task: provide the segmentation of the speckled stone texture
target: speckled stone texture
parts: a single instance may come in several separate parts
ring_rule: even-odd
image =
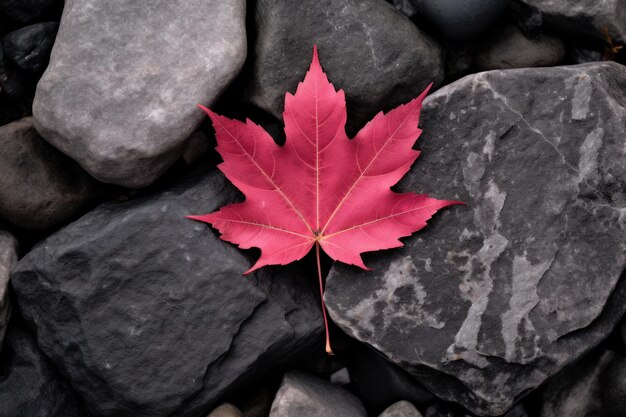
[[[272,405],[269,417],[293,417],[297,416],[316,417],[368,417],[367,413],[360,400],[342,388],[318,377],[299,372],[290,372],[285,375]]]
[[[303,1],[259,0],[256,4],[256,25],[258,33],[254,47],[251,76],[246,89],[247,100],[278,118],[282,118],[285,93],[294,91],[310,66],[313,44],[317,44],[321,63],[330,80],[337,88],[345,90],[348,115],[347,130],[351,133],[364,124],[380,110],[388,110],[415,97],[432,81],[437,86],[443,79],[443,53],[438,44],[415,26],[406,16],[384,1],[364,0],[307,0]]]
[[[238,248],[219,239],[207,225],[187,219],[186,215],[210,212],[240,197],[219,171],[215,172],[186,179],[183,183],[152,195],[120,203],[106,203],[44,240],[17,263],[11,278],[20,310],[29,324],[35,327],[39,346],[69,380],[85,401],[93,416],[124,417],[204,417],[240,383],[255,383],[269,370],[310,354],[310,349],[323,349],[321,312],[314,296],[314,281],[305,279],[296,269],[288,267],[265,268],[247,276],[242,275],[251,263]]]
[[[59,30],[48,67],[38,85],[33,108],[36,127],[44,138],[77,161],[95,177],[104,182],[135,188],[148,185],[180,156],[186,141],[204,117],[197,104],[211,105],[238,73],[246,57],[245,0],[157,0],[115,0],[102,2],[97,0],[67,0],[65,6]]]
[[[17,261],[17,242],[13,236],[7,232],[0,230],[0,350],[1,350],[6,328],[11,316],[11,305],[9,297],[9,281],[11,269]]]
[[[515,0],[514,2],[528,7],[532,10],[538,11],[541,15],[542,23],[570,36],[577,36],[585,40],[592,39],[605,40],[603,29],[607,28],[614,42],[618,44],[626,41],[626,1],[622,0]]]
[[[471,75],[445,87],[426,99],[421,122],[424,132],[418,143],[423,153],[397,189],[463,201],[468,205],[451,207],[435,217],[426,229],[405,240],[405,248],[369,256],[365,263],[373,269],[372,273],[337,264],[327,278],[326,301],[332,319],[349,334],[370,344],[417,377],[433,394],[462,404],[479,415],[501,415],[520,398],[600,342],[610,332],[626,309],[626,279],[621,279],[626,262],[626,67],[613,63],[598,63],[567,67],[495,71]]]

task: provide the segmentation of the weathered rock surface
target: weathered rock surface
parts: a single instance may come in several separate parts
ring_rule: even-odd
[[[626,8],[623,0],[515,0],[519,4],[527,6],[540,13],[543,24],[554,28],[565,34],[600,40],[605,40],[604,31],[605,26],[614,42],[623,43],[626,38]]]
[[[427,98],[422,115],[421,157],[397,188],[402,191],[413,191],[465,202],[436,216],[427,228],[405,241],[405,248],[373,255],[365,260],[372,273],[337,264],[327,278],[326,301],[332,319],[349,334],[372,345],[413,374],[437,396],[460,403],[479,415],[501,415],[517,400],[590,349],[608,335],[626,309],[626,279],[621,279],[626,261],[626,68],[613,62],[566,67],[496,71],[471,75],[447,86]]]
[[[474,58],[474,65],[476,69],[482,71],[486,70],[552,66],[559,65],[565,57],[565,47],[562,41],[558,38],[546,35],[540,35],[528,39],[515,25],[509,25],[499,32],[488,42],[480,47]]]
[[[119,0],[105,2],[69,0],[65,4],[60,27],[48,67],[37,87],[33,110],[36,127],[45,139],[77,161],[95,177],[105,182],[131,187],[141,187],[150,184],[181,155],[186,141],[205,115],[195,105],[211,105],[240,70],[246,55],[245,16],[245,0],[224,1],[212,0],[141,1]]]
[[[41,73],[46,67],[58,28],[58,22],[48,22],[46,23],[40,23],[21,28],[6,35],[2,40],[5,56],[9,59],[21,70],[32,73]]]
[[[0,350],[1,350],[6,329],[11,316],[11,305],[8,292],[9,286],[10,271],[17,261],[17,242],[14,237],[7,232],[0,230]]]
[[[400,401],[388,407],[379,417],[422,417],[422,415],[410,402],[406,401]]]
[[[32,335],[26,331],[18,327],[13,320],[8,330],[5,345],[0,356],[0,417],[86,417],[80,400],[70,386],[38,348]]]
[[[263,375],[267,369],[297,357],[312,344],[321,349],[321,314],[312,289],[306,287],[308,281],[293,268],[267,268],[245,277],[241,274],[251,265],[239,249],[220,240],[206,225],[186,219],[186,215],[210,212],[239,196],[220,173],[215,171],[160,193],[121,203],[105,203],[40,243],[17,264],[12,275],[12,282],[23,316],[36,328],[39,345],[83,397],[92,413],[100,416],[205,417],[222,397],[241,384]]]
[[[256,7],[256,23],[258,34],[254,48],[255,57],[246,93],[248,101],[282,119],[285,93],[294,91],[310,65],[313,45],[317,44],[321,63],[331,82],[346,92],[349,132],[364,124],[378,111],[390,109],[415,97],[431,82],[439,84],[443,78],[442,51],[436,43],[418,29],[410,20],[391,5],[382,1],[362,0],[310,0],[295,2],[288,2],[276,0],[258,0]]]
[[[615,355],[610,351],[606,351],[580,363],[576,364],[554,378],[545,387],[540,417],[582,417],[605,416],[602,395],[601,377],[605,369]]]
[[[269,417],[292,417],[296,416],[319,417],[367,417],[367,413],[359,400],[347,391],[320,378],[300,372],[291,372],[286,374],[273,402]]]
[[[98,192],[98,184],[80,166],[43,140],[34,128],[31,116],[0,127],[0,202],[0,215],[20,227],[31,229],[45,228],[58,224],[73,214],[87,203]]]

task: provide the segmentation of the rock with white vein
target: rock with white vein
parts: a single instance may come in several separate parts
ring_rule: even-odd
[[[423,153],[398,189],[460,200],[468,204],[444,210],[422,231],[404,241],[405,248],[368,256],[365,263],[374,270],[369,272],[342,265],[333,267],[327,281],[326,300],[332,319],[349,334],[373,346],[414,375],[437,396],[460,403],[479,415],[500,415],[526,394],[600,342],[612,329],[626,310],[626,280],[620,279],[626,263],[626,67],[613,63],[594,63],[581,66],[495,71],[471,75],[447,86],[427,98],[420,125],[425,130],[419,142]]]

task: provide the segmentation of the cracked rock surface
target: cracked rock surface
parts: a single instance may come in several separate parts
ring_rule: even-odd
[[[45,139],[78,162],[92,175],[103,182],[136,188],[150,184],[180,157],[187,139],[205,116],[197,107],[198,103],[210,106],[238,73],[246,57],[245,1],[192,0],[154,1],[116,0],[104,2],[96,0],[67,0],[65,6],[48,67],[38,85],[33,107],[35,125]]]
[[[467,76],[427,97],[420,124],[424,132],[418,143],[423,153],[398,189],[429,194],[434,197],[459,200],[467,203],[438,213],[427,228],[404,241],[405,248],[369,256],[365,263],[374,270],[367,272],[336,264],[327,279],[326,300],[332,319],[349,334],[372,345],[414,375],[437,396],[460,403],[479,415],[500,415],[531,390],[599,343],[612,329],[626,309],[626,280],[622,279],[626,257],[626,68],[614,63],[597,63],[566,67],[494,71]]]
[[[185,215],[208,213],[240,197],[221,174],[214,172],[186,179],[184,183],[156,194],[121,203],[106,203],[41,242],[16,265],[11,280],[24,318],[36,329],[38,345],[62,372],[85,401],[93,416],[205,417],[221,398],[240,383],[246,383],[274,367],[302,355],[316,341],[315,348],[321,349],[321,312],[305,277],[288,267],[264,269],[248,276],[241,276],[251,263],[238,248],[222,241],[204,224],[186,219]]]

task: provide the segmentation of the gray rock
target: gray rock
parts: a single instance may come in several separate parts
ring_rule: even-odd
[[[43,140],[33,126],[32,117],[28,117],[0,127],[0,192],[0,215],[20,227],[31,229],[45,228],[58,224],[69,217],[91,200],[98,191],[98,184],[73,161]]]
[[[136,188],[150,184],[181,155],[186,141],[205,116],[195,104],[211,105],[240,70],[246,55],[245,18],[245,0],[222,1],[212,0],[141,1],[119,0],[103,2],[95,0],[67,0],[48,68],[38,84],[33,109],[36,127],[44,138],[78,162],[95,177],[104,182]]]
[[[482,32],[494,23],[506,8],[508,0],[411,0],[415,5],[418,14],[425,16],[428,19],[447,37],[453,40],[460,41],[465,41],[470,38],[474,37]]]
[[[515,25],[509,25],[504,28],[487,43],[478,48],[478,52],[475,56],[473,62],[476,69],[482,71],[496,69],[505,69],[550,66],[560,65],[565,56],[565,47],[562,41],[558,38],[546,35],[541,35],[528,39]]]
[[[32,73],[38,73],[43,72],[48,63],[50,54],[59,25],[57,22],[48,22],[46,23],[40,23],[28,26],[9,33],[4,37],[2,41],[6,57],[12,61],[18,68],[24,71]]]
[[[0,417],[86,417],[80,400],[66,380],[59,373],[38,348],[32,335],[28,332],[17,326],[14,319],[8,329],[4,348],[0,357]]]
[[[418,11],[417,8],[416,0],[388,0],[395,8],[409,17],[412,17],[416,15]]]
[[[347,391],[324,380],[314,376],[299,372],[289,372],[284,377],[271,408],[269,417],[292,417],[296,416],[317,417],[367,417],[367,414],[360,400]]]
[[[543,24],[558,30],[567,35],[600,40],[606,40],[603,30],[606,26],[613,41],[617,43],[623,43],[626,38],[626,10],[623,0],[514,0],[519,4],[526,6],[540,13]]]
[[[399,401],[388,407],[379,417],[422,417],[422,415],[410,402],[406,401]]]
[[[241,411],[231,404],[227,403],[224,403],[212,411],[207,417],[245,417],[241,412]]]
[[[237,386],[260,377],[270,368],[299,357],[314,343],[314,349],[323,349],[321,315],[314,291],[295,267],[266,268],[248,276],[241,275],[251,264],[239,249],[222,241],[206,225],[186,219],[185,215],[211,212],[240,196],[219,171],[215,171],[156,194],[120,203],[105,203],[42,242],[16,264],[11,280],[23,316],[36,328],[39,345],[83,397],[92,413],[97,416],[204,417]]]
[[[295,91],[297,85],[303,78],[310,65],[313,45],[317,44],[321,63],[331,82],[346,93],[348,116],[348,131],[352,132],[366,122],[378,111],[390,109],[415,97],[431,82],[439,84],[443,78],[442,51],[436,43],[423,33],[405,16],[383,1],[363,0],[310,0],[295,2],[288,2],[276,0],[258,0],[256,7],[256,24],[258,32],[254,48],[255,57],[252,68],[251,78],[246,88],[247,100],[278,118],[282,117],[285,93]]]
[[[10,271],[17,261],[17,241],[7,232],[0,230],[0,350],[1,350],[6,329],[11,316],[11,304],[9,296],[9,285]]]
[[[600,382],[602,374],[615,355],[610,351],[605,351],[600,354],[576,364],[549,381],[545,387],[540,417],[601,417],[606,415],[602,401],[602,388]]]
[[[584,354],[609,334],[626,309],[626,279],[619,280],[626,264],[626,67],[610,62],[567,67],[494,71],[467,76],[427,97],[420,124],[425,131],[419,141],[423,155],[397,188],[465,202],[436,216],[427,228],[405,241],[405,248],[369,256],[365,263],[373,269],[372,273],[337,264],[327,278],[326,301],[331,317],[345,332],[373,346],[414,375],[435,395],[460,403],[478,415],[500,415],[531,390]]]

